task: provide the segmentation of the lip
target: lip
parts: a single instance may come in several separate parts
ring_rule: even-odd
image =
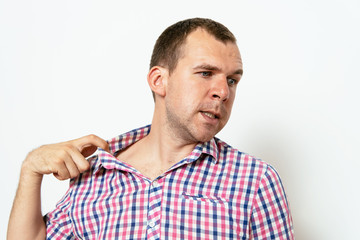
[[[221,116],[220,112],[215,111],[211,110],[200,110],[201,113],[209,113],[215,116],[216,119],[220,119],[221,117]]]
[[[212,124],[216,124],[218,123],[220,118],[220,114],[212,111],[200,111],[201,114],[206,121]],[[215,116],[215,118],[210,117],[205,114],[205,113],[209,113]]]

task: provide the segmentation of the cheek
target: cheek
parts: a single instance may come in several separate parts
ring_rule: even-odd
[[[227,118],[229,118],[232,110],[234,101],[234,97],[233,97],[229,99],[228,100],[226,104],[227,105],[224,105],[226,110],[227,116]]]
[[[204,88],[205,90],[206,86],[202,85],[198,82],[197,84],[196,81],[184,81],[184,84],[180,85],[179,85],[177,89],[175,89],[175,94],[183,100],[184,104],[191,105],[191,103],[195,103],[194,104],[203,96]]]
[[[230,106],[232,106],[234,102],[236,94],[236,89],[235,89],[231,91],[230,96],[228,101]]]

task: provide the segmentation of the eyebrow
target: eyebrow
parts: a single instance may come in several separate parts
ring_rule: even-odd
[[[220,71],[222,70],[218,67],[213,65],[207,64],[203,64],[196,66],[192,69],[196,70],[199,69],[203,69],[211,71]],[[243,69],[240,69],[236,70],[233,74],[237,75],[241,75],[242,77],[243,73]]]

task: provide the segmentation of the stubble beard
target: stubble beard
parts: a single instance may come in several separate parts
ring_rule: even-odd
[[[206,142],[211,140],[217,132],[212,135],[204,134],[197,134],[199,130],[196,127],[191,121],[183,118],[170,109],[167,105],[166,108],[166,123],[167,121],[166,128],[167,126],[169,132],[176,138],[188,144],[202,142]]]

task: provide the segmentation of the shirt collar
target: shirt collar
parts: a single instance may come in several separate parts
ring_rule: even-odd
[[[214,161],[216,163],[219,159],[219,153],[216,141],[217,140],[216,138],[212,138],[210,141],[202,143],[198,143],[188,157],[184,158],[189,162],[191,162],[197,160],[202,154],[211,156],[211,158],[210,159]]]
[[[97,152],[97,156],[98,158],[94,167],[94,172],[97,172],[101,166],[107,169],[119,169],[117,170],[129,169],[128,165],[120,161],[115,157],[119,151],[126,148],[137,141],[148,135],[151,129],[151,125],[147,125],[147,126],[135,129],[119,136],[113,138],[107,141],[109,145],[109,152],[107,152],[103,149],[99,148]],[[198,159],[203,154],[211,156],[210,160],[211,159],[216,163],[219,158],[219,153],[217,145],[217,138],[212,138],[210,141],[202,143],[198,143],[195,147],[193,151],[183,160],[189,163],[194,161]]]

